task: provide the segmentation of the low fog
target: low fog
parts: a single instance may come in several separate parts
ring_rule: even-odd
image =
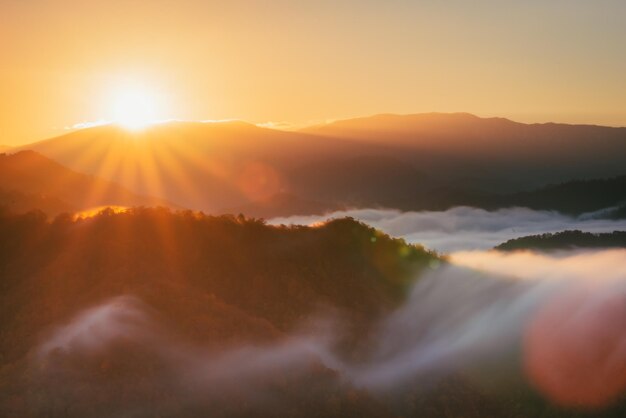
[[[422,244],[428,248],[443,252],[466,250],[487,249],[513,238],[541,233],[577,229],[589,232],[611,232],[615,230],[626,230],[626,220],[595,219],[598,214],[586,214],[579,217],[570,217],[556,212],[540,211],[524,208],[510,208],[493,211],[467,207],[456,207],[445,211],[403,212],[391,209],[359,209],[335,212],[320,216],[298,216],[271,219],[270,224],[292,224],[311,225],[331,218],[352,217],[362,221],[393,236],[405,238],[409,242]]]
[[[121,349],[151,359],[162,368],[148,376],[149,383],[136,376],[119,375],[139,388],[149,384],[169,396],[134,402],[123,400],[104,416],[134,416],[153,406],[167,416],[168,406],[185,403],[191,408],[213,404],[217,415],[249,408],[270,406],[276,414],[293,412],[293,400],[281,395],[282,387],[304,383],[310,395],[353,388],[400,409],[407,393],[426,392],[448,376],[461,376],[484,394],[497,396],[526,383],[554,404],[570,408],[597,408],[612,403],[626,388],[626,305],[626,250],[561,253],[548,255],[529,252],[506,254],[489,251],[458,252],[451,255],[451,264],[436,265],[418,279],[405,303],[377,324],[371,334],[356,347],[357,356],[338,349],[343,324],[339,314],[323,311],[274,344],[258,345],[243,343],[215,351],[180,339],[146,304],[130,295],[119,296],[90,309],[57,327],[32,355],[33,368],[43,381],[55,381],[51,394],[69,403],[83,382],[80,370],[107,350]],[[529,219],[540,216],[559,219],[556,215],[518,211]],[[470,227],[467,213],[481,214],[463,209],[454,213]],[[420,224],[428,215],[412,214],[405,222]],[[491,222],[484,216],[483,231],[498,222],[498,216]],[[395,227],[391,219],[387,229]]]

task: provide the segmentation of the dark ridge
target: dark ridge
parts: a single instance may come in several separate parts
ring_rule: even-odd
[[[522,237],[509,240],[495,247],[496,250],[504,251],[523,250],[527,249],[536,250],[552,250],[582,248],[626,248],[626,231],[616,231],[609,233],[595,233],[585,232],[578,230],[567,230],[556,233],[547,233]]]

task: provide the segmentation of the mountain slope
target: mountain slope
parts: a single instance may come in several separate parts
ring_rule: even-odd
[[[400,146],[421,155],[414,155],[419,166],[433,175],[436,171],[453,175],[456,168],[455,180],[484,187],[491,185],[486,181],[467,181],[463,176],[500,177],[507,181],[491,183],[494,187],[504,184],[528,189],[552,182],[564,181],[572,178],[605,177],[623,174],[626,163],[626,128],[617,128],[588,125],[572,125],[552,123],[538,124],[526,124],[514,122],[503,118],[482,118],[466,113],[427,113],[423,114],[403,115],[386,114],[339,121],[307,128],[301,132],[336,138],[357,138],[368,143]]]
[[[557,184],[552,184],[533,190],[508,194],[480,193],[468,191],[457,188],[441,188],[428,191],[428,196],[418,197],[400,208],[410,210],[444,210],[456,206],[470,206],[489,210],[510,207],[525,207],[537,210],[550,210],[576,216],[591,212],[589,215],[598,218],[622,218],[624,214],[624,207],[626,200],[626,176],[581,180],[572,180]]]
[[[483,118],[467,113],[424,113],[407,115],[385,114],[337,121],[305,128],[301,132],[341,138],[357,138],[364,141],[392,143],[424,149],[448,149],[453,152],[459,147],[465,151],[488,146],[531,151],[530,147],[537,145],[550,149],[557,149],[564,144],[573,148],[560,150],[565,154],[585,145],[599,147],[614,145],[614,141],[622,141],[626,139],[626,128],[619,128],[591,125],[573,125],[556,123],[528,124],[516,122],[503,118]]]
[[[25,193],[15,190],[0,189],[0,210],[5,210],[11,213],[24,213],[37,210],[41,211],[50,216],[54,216],[58,214],[74,212],[78,209],[70,204],[56,197],[43,194],[31,193]]]
[[[21,151],[10,155],[0,155],[0,187],[2,200],[9,209],[20,212],[35,209],[39,209],[50,214],[54,214],[64,211],[80,211],[104,205],[133,206],[174,206],[164,200],[138,195],[114,183],[91,176],[75,172],[33,151]]]
[[[215,212],[264,200],[279,193],[290,193],[304,200],[315,200],[293,175],[293,171],[303,166],[316,166],[331,158],[350,158],[364,155],[373,156],[379,155],[383,147],[357,144],[352,141],[323,138],[304,134],[267,129],[241,122],[206,123],[175,122],[151,127],[143,131],[129,131],[113,126],[90,128],[22,147],[35,150],[74,169],[118,182],[135,191],[166,198],[192,208]],[[332,190],[334,184],[327,182],[325,186]],[[397,170],[393,167],[380,167],[384,170]]]
[[[289,205],[275,205],[276,211],[269,210],[266,204],[273,196],[290,195],[302,202],[311,202],[310,209],[298,205],[298,212],[314,213],[321,206],[330,208],[343,206],[374,207],[382,206],[409,209],[445,206],[447,201],[456,201],[477,196],[507,195],[573,179],[587,179],[623,175],[626,167],[626,128],[553,124],[522,124],[499,118],[481,118],[467,114],[420,114],[416,115],[385,115],[337,122],[296,132],[277,131],[241,122],[204,123],[178,122],[156,125],[141,131],[129,131],[113,126],[91,128],[21,147],[35,150],[75,170],[115,181],[136,192],[164,198],[194,209],[220,213],[236,208],[258,208],[265,205],[264,213],[270,216],[284,215]],[[451,190],[462,199],[449,197]]]

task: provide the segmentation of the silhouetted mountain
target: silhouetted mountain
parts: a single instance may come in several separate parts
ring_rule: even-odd
[[[13,211],[21,212],[38,209],[52,215],[67,211],[81,211],[96,207],[108,205],[129,206],[173,206],[165,200],[138,195],[114,183],[91,176],[75,172],[33,151],[21,151],[10,155],[0,155],[0,204]]]
[[[179,122],[152,126],[144,131],[134,132],[114,126],[104,126],[82,130],[21,148],[35,150],[76,170],[116,181],[137,192],[163,197],[189,207],[215,212],[263,200],[280,193],[291,193],[305,200],[314,200],[292,179],[291,171],[304,165],[343,155],[375,155],[377,147],[358,147],[349,141],[334,140],[261,128],[241,122],[203,123]]]
[[[626,128],[553,124],[522,124],[499,118],[486,119],[467,114],[423,114],[419,115],[384,115],[338,122],[297,132],[286,132],[262,128],[241,122],[205,123],[172,123],[152,126],[143,131],[129,131],[113,126],[90,128],[22,147],[35,150],[73,169],[116,181],[136,192],[162,197],[188,207],[218,213],[235,208],[256,208],[275,195],[291,195],[303,202],[312,202],[308,209],[298,204],[298,214],[319,212],[319,204],[330,208],[349,206],[380,206],[410,209],[444,208],[459,204],[484,206],[508,204],[497,196],[535,189],[575,178],[584,179],[623,175],[626,164]],[[271,211],[266,204],[263,213],[269,216],[286,214],[284,210]]]
[[[503,118],[481,118],[465,113],[426,113],[410,115],[398,115],[386,114],[339,121],[307,128],[303,132],[330,137],[356,139],[370,143],[406,148],[419,168],[434,176],[443,176],[450,182],[455,181],[457,186],[470,186],[479,187],[487,191],[510,191],[515,188],[527,189],[575,178],[604,177],[624,174],[626,163],[626,128],[617,128],[587,125],[572,125],[552,123],[538,124],[526,124],[514,122]]]
[[[462,143],[460,136],[472,137],[487,134],[492,135],[499,132],[504,132],[509,125],[515,123],[503,118],[480,118],[468,113],[433,113],[408,114],[407,115],[393,114],[384,114],[334,121],[305,128],[300,131],[326,136],[354,138],[375,142],[387,141],[412,146],[426,146],[423,142],[438,138],[446,138]]]
[[[583,232],[579,230],[568,230],[556,233],[546,233],[538,235],[525,236],[507,241],[495,247],[496,250],[509,251],[526,249],[537,250],[556,250],[580,248],[626,248],[626,231],[615,231],[611,233],[597,233]]]

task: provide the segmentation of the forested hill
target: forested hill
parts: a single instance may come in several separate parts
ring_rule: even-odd
[[[507,251],[526,249],[539,250],[550,250],[580,248],[626,248],[626,231],[615,231],[611,233],[597,233],[583,232],[579,230],[568,230],[556,233],[547,233],[522,237],[509,240],[495,247],[496,250]]]
[[[229,306],[242,314],[241,318],[260,320],[278,331],[288,328],[299,318],[322,303],[362,316],[371,316],[398,303],[418,271],[437,257],[424,249],[387,236],[364,224],[349,218],[334,220],[317,227],[292,226],[278,227],[265,225],[263,221],[227,215],[216,217],[189,212],[173,212],[160,208],[151,209],[137,208],[121,213],[106,210],[94,217],[75,221],[69,216],[62,215],[51,221],[36,212],[19,216],[3,215],[0,219],[0,271],[2,275],[2,318],[16,317],[17,311],[7,311],[12,308],[29,313],[18,317],[28,320],[31,331],[37,330],[37,314],[46,322],[63,318],[77,310],[110,297],[123,294],[135,294],[175,316],[183,324],[201,319],[209,307]],[[237,334],[242,327],[235,326],[223,332]],[[205,303],[198,313],[192,310]],[[216,331],[211,325],[206,332]]]
[[[30,370],[27,361],[50,332],[69,321],[79,313],[123,295],[139,299],[162,324],[181,340],[216,350],[238,343],[264,344],[283,338],[296,326],[322,311],[339,313],[347,322],[346,341],[359,337],[381,316],[400,304],[419,271],[439,259],[433,253],[390,237],[352,219],[338,219],[316,227],[277,227],[265,225],[263,221],[230,216],[213,217],[189,212],[173,213],[165,209],[132,209],[123,213],[105,211],[94,217],[78,220],[62,215],[51,221],[40,213],[0,215],[0,410],[22,417],[64,414],[69,405],[62,399],[73,399],[69,416],[95,416],[118,405],[128,408],[134,398],[144,400],[161,395],[153,391],[163,386],[162,381],[140,385],[136,381],[167,373],[167,367],[155,365],[133,345],[105,354],[91,370],[88,361],[81,357],[56,357],[54,365],[65,364],[70,369],[78,363],[87,383],[71,388],[59,382],[56,375],[42,375],[40,369]],[[93,335],[114,331],[93,326]],[[367,402],[359,398],[358,408],[367,408]]]

